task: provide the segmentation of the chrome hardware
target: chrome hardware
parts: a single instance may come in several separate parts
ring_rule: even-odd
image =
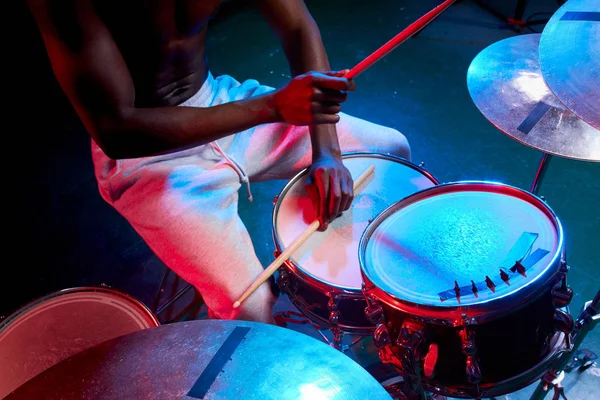
[[[384,315],[382,306],[373,299],[367,292],[366,286],[363,282],[362,287],[362,293],[366,301],[367,305],[364,311],[367,318],[370,322],[377,325],[384,321]]]
[[[339,309],[338,311],[340,297],[334,292],[332,291],[328,293],[329,300],[327,305],[330,312],[329,317],[329,328],[333,335],[333,347],[341,350],[341,345],[343,334],[342,330],[339,327]]]
[[[493,291],[491,292],[495,292],[495,285],[493,281],[486,275],[486,277],[485,282],[489,289]]]
[[[461,349],[466,358],[466,375],[470,383],[477,384],[481,381],[482,375],[477,356],[477,347],[475,341],[475,332],[472,328],[465,324],[460,332],[461,342],[462,342]],[[463,313],[463,320],[466,317]]]
[[[571,301],[573,297],[573,290],[567,286],[562,285],[557,288],[553,288],[551,292],[552,298],[553,303],[555,307],[560,308],[566,307]]]
[[[505,282],[507,284],[509,284],[509,276],[504,270],[500,270],[500,276],[501,280]]]
[[[555,329],[564,333],[571,333],[575,327],[575,323],[573,317],[569,314],[562,310],[555,310],[554,317],[554,321]]]
[[[278,277],[278,283],[282,292],[283,290],[284,292],[288,289],[289,281],[289,276],[287,271],[281,271]]]

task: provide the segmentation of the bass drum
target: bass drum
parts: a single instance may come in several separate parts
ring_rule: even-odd
[[[0,399],[4,397],[38,374],[65,359],[97,344],[125,334],[159,325],[159,321],[140,301],[116,290],[102,287],[81,287],[59,291],[30,303],[13,314],[0,324]]]

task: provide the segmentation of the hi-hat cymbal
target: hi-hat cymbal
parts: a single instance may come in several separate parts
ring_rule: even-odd
[[[589,161],[600,161],[600,131],[587,124],[566,108],[550,90],[543,79],[538,60],[539,33],[513,37],[494,43],[480,52],[471,63],[467,76],[467,84],[474,103],[487,119],[499,129],[517,141],[546,153],[567,158]]]
[[[50,368],[23,385],[6,399],[190,399],[194,398],[215,399],[356,399],[391,400],[390,395],[373,377],[348,357],[321,342],[300,333],[270,325],[238,321],[208,321],[204,320],[171,324],[139,331],[110,340],[78,354]]]
[[[551,90],[566,107],[579,117],[596,128],[600,130],[600,0],[569,0],[554,14],[545,27],[540,41],[539,54],[540,64],[544,79]]]

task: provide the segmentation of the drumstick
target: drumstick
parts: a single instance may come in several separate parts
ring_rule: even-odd
[[[402,43],[422,29],[452,4],[457,0],[447,0],[421,17],[406,28],[350,70],[344,77],[348,79],[352,79],[359,75],[393,50]]]
[[[315,231],[319,228],[320,224],[319,220],[315,219],[290,245],[290,246],[283,251],[259,276],[246,290],[233,305],[234,308],[238,308],[243,301],[249,296],[272,275]],[[373,172],[375,168],[374,166],[370,166],[354,183],[353,190],[356,191],[361,185]]]

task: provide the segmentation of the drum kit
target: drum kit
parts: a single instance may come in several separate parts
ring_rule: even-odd
[[[560,388],[560,379],[584,338],[600,322],[600,290],[575,318],[567,308],[574,294],[567,284],[568,267],[563,229],[555,212],[536,194],[551,156],[598,162],[600,157],[600,0],[570,0],[558,10],[541,34],[520,35],[492,44],[476,56],[468,70],[467,83],[475,105],[490,122],[511,138],[542,152],[542,159],[529,191],[501,183],[474,181],[441,183],[421,166],[388,154],[356,153],[343,155],[344,163],[355,177],[371,165],[375,169],[356,193],[352,208],[333,221],[325,232],[315,232],[278,268],[278,286],[310,322],[332,332],[331,346],[286,328],[239,321],[191,321],[161,326],[140,303],[113,290],[93,288],[62,292],[33,303],[0,324],[0,397],[11,393],[6,399],[58,398],[64,399],[109,398],[316,399],[424,399],[449,397],[478,399],[508,394],[540,381],[530,399],[542,400],[551,389]],[[276,254],[284,253],[315,218],[306,190],[307,169],[292,179],[275,199],[272,224]],[[394,368],[400,380],[392,388],[383,385],[341,351],[344,334],[372,338],[381,362]],[[55,320],[76,322],[55,328]],[[121,316],[118,326],[105,320]],[[21,351],[28,342],[27,355]]]

